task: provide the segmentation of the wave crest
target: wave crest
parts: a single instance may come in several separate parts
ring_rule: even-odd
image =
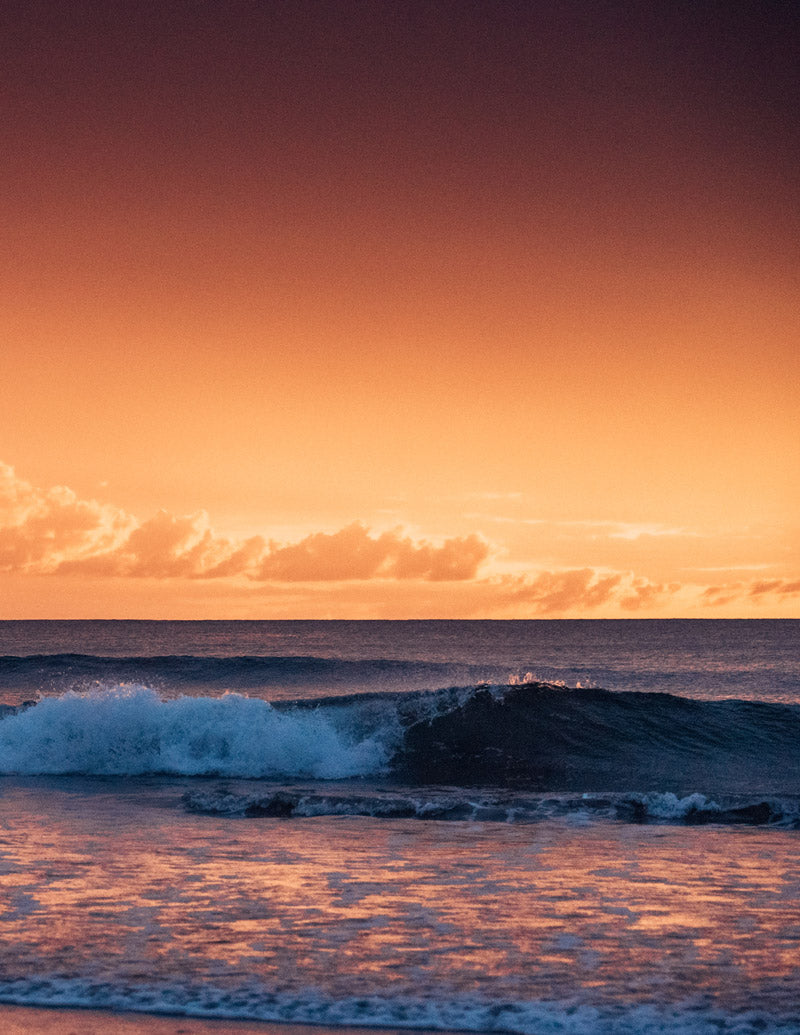
[[[218,698],[182,697],[164,702],[154,690],[139,686],[123,686],[84,693],[71,691],[58,698],[46,698],[0,722],[0,773],[32,774],[140,775],[150,773],[244,777],[333,779],[379,773],[388,762],[387,748],[376,735],[334,723],[320,710],[278,710],[265,701],[230,693]]]
[[[116,775],[162,774],[296,780],[387,776],[412,786],[492,787],[542,792],[627,792],[632,789],[674,793],[681,799],[694,792],[774,797],[800,794],[800,707],[743,701],[701,701],[664,694],[568,689],[542,683],[450,687],[438,691],[378,692],[269,703],[232,692],[220,697],[181,697],[164,700],[151,688],[129,685],[47,698],[0,720],[0,773]]]

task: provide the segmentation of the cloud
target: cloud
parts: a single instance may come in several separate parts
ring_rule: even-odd
[[[208,517],[204,512],[178,517],[162,510],[145,522],[133,525],[127,537],[110,551],[99,551],[92,556],[64,559],[56,569],[62,574],[82,573],[86,574],[154,578],[189,578],[203,576],[220,567],[237,553],[236,547],[224,538],[213,534],[208,525]],[[243,569],[231,573],[239,574]]]
[[[652,606],[660,601],[664,596],[677,594],[682,588],[680,583],[663,583],[653,582],[645,578],[630,576],[626,595],[622,596],[619,602],[622,609],[629,610],[636,610]]]
[[[800,579],[791,571],[765,579],[763,570],[731,571],[731,582],[669,582],[669,568],[654,571],[652,555],[642,557],[642,568],[605,557],[596,549],[590,563],[569,565],[569,554],[550,553],[546,571],[528,559],[524,551],[502,571],[487,562],[498,563],[498,553],[481,535],[467,534],[436,540],[413,537],[400,528],[376,532],[358,521],[336,531],[318,531],[294,541],[278,542],[260,534],[238,540],[216,532],[205,512],[177,516],[163,509],[144,521],[115,506],[78,497],[70,488],[39,489],[17,476],[12,468],[0,462],[0,571],[8,575],[81,576],[99,579],[128,579],[132,585],[159,587],[180,579],[187,594],[190,584],[218,583],[217,596],[225,592],[257,595],[261,604],[272,594],[291,601],[296,613],[352,613],[385,614],[392,608],[405,615],[527,617],[677,613],[780,612],[795,608],[800,592]],[[640,572],[647,562],[649,578]]]
[[[593,610],[603,605],[628,610],[651,607],[667,596],[678,592],[682,588],[678,583],[666,584],[651,581],[628,572],[611,572],[586,567],[543,572],[535,576],[504,576],[482,582],[491,593],[490,599],[496,607],[520,613],[521,609],[529,609],[532,614],[539,616],[549,616]]]
[[[763,602],[783,601],[800,595],[800,579],[775,578],[733,582],[710,586],[701,593],[702,602],[713,607],[719,607],[738,601]]]
[[[413,539],[397,529],[375,534],[359,522],[333,533],[318,532],[292,544],[279,544],[258,536],[235,542],[213,531],[205,511],[179,517],[163,510],[144,522],[121,510],[95,501],[80,500],[70,489],[39,490],[16,476],[12,467],[0,463],[0,571],[68,574],[159,579],[212,579],[242,577],[261,582],[321,582],[377,579],[443,581],[471,580],[490,553],[488,544],[477,535],[449,538],[439,543]]]
[[[683,527],[671,526],[658,523],[638,523],[607,520],[578,519],[560,521],[528,516],[524,517],[474,512],[464,515],[470,519],[524,527],[534,527],[555,536],[567,539],[578,539],[594,541],[605,539],[616,540],[629,540],[704,538],[700,532]],[[489,494],[483,494],[482,498],[487,499]]]
[[[776,595],[782,597],[800,595],[800,580],[773,579],[775,580],[759,580],[751,583],[748,592],[748,596],[758,598],[767,595]]]
[[[725,586],[727,585],[712,586],[708,587],[701,592],[700,597],[701,604],[713,607],[721,607],[731,603],[741,596],[741,583]]]
[[[72,490],[61,486],[44,491],[17,477],[12,467],[0,462],[0,571],[35,570],[45,572],[54,571],[64,558],[79,560],[115,549],[131,531],[135,524],[134,519],[118,508],[92,501],[79,500]]]
[[[358,522],[334,533],[315,533],[293,544],[281,545],[256,536],[238,544],[211,532],[205,512],[180,518],[163,511],[134,529],[123,544],[106,554],[61,564],[60,572],[91,571],[95,574],[157,578],[217,578],[243,576],[259,582],[300,582],[386,579],[463,580],[473,578],[490,548],[477,536],[447,539],[440,545],[414,540],[395,531],[374,535]]]
[[[423,579],[433,581],[462,580],[474,578],[481,563],[488,557],[489,546],[477,535],[447,539],[439,547],[423,540],[416,542],[396,530],[372,537],[363,525],[355,523],[333,534],[315,533],[295,544],[283,547],[273,547],[264,559],[254,577],[263,580],[292,581],[323,581],[372,578]]]
[[[533,578],[526,576],[504,576],[492,583],[497,587],[497,599],[501,604],[528,605],[538,614],[547,614],[586,607],[595,607],[609,600],[622,578],[621,574],[598,575],[591,567],[553,572],[546,571]]]

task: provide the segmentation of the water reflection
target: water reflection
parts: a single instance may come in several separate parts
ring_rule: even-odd
[[[481,992],[517,999],[575,999],[593,1003],[674,1002],[701,997],[732,1010],[771,1004],[798,987],[800,871],[796,833],[754,828],[646,827],[609,823],[575,827],[559,821],[523,826],[353,819],[237,820],[184,814],[177,809],[180,783],[95,781],[39,781],[5,781],[0,799],[0,897],[5,938],[0,946],[0,970],[4,979],[43,974],[132,982],[148,980],[213,982],[222,987],[254,982],[277,992],[315,988],[332,995],[372,994],[382,989],[435,995]]]

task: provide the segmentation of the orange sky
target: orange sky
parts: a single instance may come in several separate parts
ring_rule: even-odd
[[[3,225],[0,312],[4,388],[0,410],[0,617],[515,617],[796,616],[800,615],[799,334],[800,134],[796,117],[798,12],[788,5],[349,2],[31,3],[4,4],[1,29]]]

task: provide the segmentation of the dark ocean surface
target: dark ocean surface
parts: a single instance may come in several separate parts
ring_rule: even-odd
[[[800,1032],[800,621],[673,621],[385,622],[0,622],[0,889],[5,929],[0,951],[0,1001],[350,1025],[521,1032]]]

